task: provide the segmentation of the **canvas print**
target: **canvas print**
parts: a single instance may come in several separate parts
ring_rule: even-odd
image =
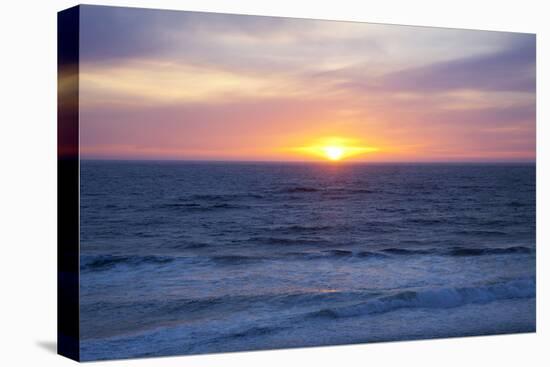
[[[59,14],[59,353],[81,361],[208,353],[531,332],[536,330],[535,288],[536,86],[535,78],[536,36],[531,34],[242,15],[78,5]]]

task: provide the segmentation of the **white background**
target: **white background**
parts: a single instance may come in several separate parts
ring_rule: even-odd
[[[56,12],[78,3],[72,1],[48,0],[34,2],[11,0],[3,1],[0,16],[0,86],[2,91],[0,106],[0,318],[0,366],[30,366],[69,365],[74,363],[55,354],[56,326]],[[549,149],[550,140],[548,122],[549,117],[550,17],[544,1],[466,0],[391,0],[363,1],[341,0],[328,2],[297,0],[238,0],[89,1],[90,4],[119,5],[327,19],[512,31],[537,33],[537,77],[538,81],[537,126],[537,334],[449,339],[430,341],[401,342],[260,352],[102,362],[93,365],[168,366],[206,366],[215,365],[238,366],[367,365],[406,366],[537,366],[550,364],[550,344],[548,292],[549,254],[546,247],[549,238],[548,213],[550,192]]]

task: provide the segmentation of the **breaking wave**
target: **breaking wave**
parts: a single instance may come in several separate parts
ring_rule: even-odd
[[[135,266],[147,263],[158,264],[163,264],[172,262],[175,259],[171,257],[147,255],[149,256],[127,256],[105,255],[100,255],[96,256],[82,256],[80,266],[81,270],[88,270],[92,271],[107,270],[119,265],[126,265]]]
[[[531,298],[535,296],[535,278],[526,278],[474,287],[432,289],[419,291],[403,291],[392,295],[384,296],[368,301],[348,306],[343,306],[331,308],[327,308],[311,313],[310,316],[335,318],[360,316],[362,315],[384,313],[406,308],[423,308],[438,309],[452,308],[472,304],[482,304],[500,300],[526,298]]]

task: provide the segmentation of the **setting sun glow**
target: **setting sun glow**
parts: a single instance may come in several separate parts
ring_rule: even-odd
[[[328,138],[320,139],[315,143],[311,145],[302,147],[294,148],[292,150],[299,153],[336,162],[350,157],[378,151],[378,148],[374,147],[359,145],[356,140],[347,138]]]
[[[344,153],[344,148],[339,146],[328,146],[323,149],[327,158],[331,160],[336,161],[341,159]]]

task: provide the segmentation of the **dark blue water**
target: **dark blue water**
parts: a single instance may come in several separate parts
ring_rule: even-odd
[[[84,360],[244,350],[535,331],[535,164],[408,165],[129,162],[81,162],[81,355]]]

